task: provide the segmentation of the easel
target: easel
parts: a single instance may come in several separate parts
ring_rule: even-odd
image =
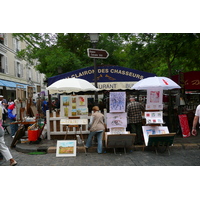
[[[80,142],[84,149],[86,156],[87,154],[87,153],[84,143],[84,139],[82,133],[82,125],[84,125],[88,124],[88,120],[87,119],[83,119],[85,120],[78,118],[80,117],[69,117],[69,119],[62,119],[60,120],[60,124],[65,125],[66,125],[66,133],[64,139],[65,140],[67,140],[67,138],[69,131],[70,128],[76,128],[74,136],[75,138],[76,141],[77,139],[77,144],[79,144],[79,139],[78,141],[77,136],[81,137],[81,141]],[[79,133],[77,132],[78,130],[79,132]]]
[[[159,134],[155,135],[149,135],[148,147],[149,146],[151,146],[155,148],[156,154],[158,154],[158,151],[157,151],[159,147],[165,147],[165,151],[164,149],[163,153],[166,151],[168,151],[169,156],[170,155],[170,151],[169,148],[173,143],[174,138],[176,134],[177,133],[170,133],[168,134],[163,134],[157,135]]]
[[[113,148],[114,150],[114,154],[116,154],[116,148],[123,148],[124,150],[125,155],[126,153],[126,148],[131,147],[135,146],[134,145],[136,134],[109,134],[105,133],[105,140],[106,140],[105,142],[106,148]]]

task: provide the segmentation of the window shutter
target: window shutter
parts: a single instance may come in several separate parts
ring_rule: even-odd
[[[23,64],[20,64],[21,70],[21,77],[23,77]]]
[[[14,76],[17,77],[17,63],[18,62],[14,61]]]
[[[8,40],[6,32],[4,35],[4,45],[8,46]]]
[[[13,38],[13,50],[16,51],[16,40],[17,39]]]
[[[8,74],[8,68],[7,61],[7,57],[5,55],[5,69],[4,67],[5,71],[4,73]]]
[[[21,42],[22,41],[18,40],[18,50],[21,51]]]

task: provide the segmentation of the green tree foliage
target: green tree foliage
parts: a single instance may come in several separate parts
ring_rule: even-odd
[[[138,34],[132,33],[100,33],[99,41],[94,48],[106,50],[110,56],[106,59],[96,59],[98,65],[117,65],[157,74],[159,76],[166,76],[170,77],[180,71],[185,72],[194,70],[199,70],[200,60],[199,54],[200,46],[200,34],[188,33],[142,33]],[[93,66],[93,59],[87,56],[87,48],[93,48],[93,46],[90,41],[89,34],[85,33],[57,33],[53,34],[45,33],[19,33],[13,35],[16,37],[27,42],[27,47],[18,53],[18,56],[30,62],[34,59],[38,60],[38,64],[35,66],[37,70],[45,74],[47,78],[53,76],[63,73],[90,66]]]
[[[170,77],[175,74],[179,71],[187,72],[186,71],[198,70],[198,66],[200,65],[200,58],[198,54],[200,47],[200,35],[191,33],[161,33],[159,34],[137,34],[137,40],[131,44],[131,47],[129,53],[129,64],[134,66],[136,70],[137,69],[150,72],[155,73],[159,76],[166,76]]]

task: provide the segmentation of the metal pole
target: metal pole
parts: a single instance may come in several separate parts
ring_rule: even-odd
[[[94,58],[94,77],[95,87],[98,88],[97,81],[97,69],[96,62],[96,58]],[[98,93],[99,92],[95,91],[95,106],[99,105],[98,104]],[[93,48],[95,49],[96,48],[96,44],[94,42],[93,44]]]

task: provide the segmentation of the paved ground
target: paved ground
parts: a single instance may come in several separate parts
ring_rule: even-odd
[[[11,151],[14,157],[18,162],[18,166],[200,166],[200,150],[182,150],[184,149],[178,150],[172,150],[170,156],[166,153],[156,155],[155,152],[149,151],[135,151],[131,153],[125,154],[118,154],[116,155],[112,153],[100,154],[94,153],[90,153],[86,156],[84,153],[80,153],[75,157],[56,157],[55,153],[51,153],[43,155],[30,155],[12,150]],[[3,161],[0,165],[4,166],[8,166],[9,163]]]
[[[194,139],[194,137],[185,143],[190,146],[187,148],[177,148],[175,143],[175,146],[170,148],[170,155],[168,155],[168,152],[155,154],[155,151],[150,150],[146,151],[142,151],[139,149],[132,151],[129,150],[126,155],[121,149],[118,149],[116,156],[112,151],[102,154],[98,154],[95,152],[88,153],[87,156],[83,153],[77,153],[77,157],[56,157],[56,153],[49,153],[42,155],[30,155],[27,153],[23,153],[18,151],[17,152],[15,148],[10,150],[13,156],[18,162],[18,166],[200,166],[200,150],[198,144],[190,141]],[[9,135],[5,135],[5,141],[9,147],[12,140]],[[4,160],[0,164],[2,166],[7,166],[10,164]],[[26,144],[26,150],[29,146],[29,148],[35,149],[35,145]],[[43,145],[45,145],[45,141],[43,141]],[[199,138],[196,138],[197,143]],[[23,143],[19,145],[24,145]],[[181,138],[178,139],[181,140]]]

